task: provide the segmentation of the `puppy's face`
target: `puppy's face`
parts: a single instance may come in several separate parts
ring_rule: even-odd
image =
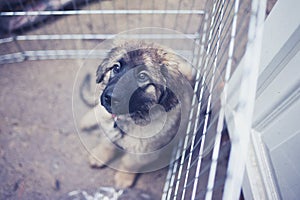
[[[167,86],[170,75],[163,57],[159,54],[158,49],[149,47],[145,48],[131,49],[129,50],[123,47],[119,47],[114,49],[110,52],[108,57],[100,66],[98,70],[98,78],[96,82],[101,82],[105,73],[110,71],[110,76],[107,84],[100,97],[101,103],[110,114],[115,115],[129,114],[134,120],[141,120],[149,121],[149,110],[158,105],[162,106],[167,111],[169,110],[179,102],[176,96]],[[100,74],[99,71],[103,70]]]

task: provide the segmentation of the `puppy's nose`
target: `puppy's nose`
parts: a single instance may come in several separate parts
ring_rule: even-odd
[[[109,92],[105,94],[104,97],[104,101],[109,105],[115,105],[119,103],[120,101],[116,98],[111,95],[113,94]]]
[[[111,104],[111,100],[112,96],[111,93],[106,93],[104,96],[104,100],[106,104],[110,105]]]

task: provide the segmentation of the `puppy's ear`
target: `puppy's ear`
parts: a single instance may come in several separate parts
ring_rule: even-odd
[[[161,72],[164,77],[166,82],[165,83],[164,87],[162,90],[160,98],[158,102],[159,102],[159,104],[163,106],[167,112],[169,111],[179,103],[179,101],[175,93],[170,88],[175,89],[174,85],[176,85],[175,80],[173,80],[172,76],[173,74],[175,78],[176,77],[172,71],[168,69],[169,64],[165,64],[161,66]]]
[[[96,83],[101,83],[104,79],[108,71],[109,72],[113,67],[111,65],[112,61],[117,58],[120,53],[118,52],[120,51],[118,47],[115,47],[110,50],[110,51],[107,55],[107,56],[102,62],[99,66],[96,73]]]
[[[113,67],[108,67],[106,60],[105,62],[104,60],[100,66],[99,64],[99,66],[96,73],[96,83],[101,83],[105,77],[108,71],[109,72],[112,68]]]
[[[164,77],[167,77],[168,75],[168,70],[166,66],[164,65],[162,65],[161,68],[161,72]]]

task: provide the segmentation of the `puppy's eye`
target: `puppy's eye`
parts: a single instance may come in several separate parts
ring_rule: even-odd
[[[145,82],[149,80],[149,77],[146,73],[142,72],[143,73],[139,73],[138,76],[138,81],[141,82]]]
[[[122,68],[120,63],[118,62],[117,62],[113,64],[113,72],[115,73],[119,73],[121,71],[121,67]]]

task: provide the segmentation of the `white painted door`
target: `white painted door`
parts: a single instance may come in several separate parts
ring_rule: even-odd
[[[244,194],[246,199],[299,199],[300,195],[300,90],[300,11],[300,0],[279,0],[266,20],[264,30],[263,44],[261,58],[260,74],[258,82],[257,95],[255,105],[252,136],[249,153],[249,161],[246,168],[245,180],[243,188]]]

